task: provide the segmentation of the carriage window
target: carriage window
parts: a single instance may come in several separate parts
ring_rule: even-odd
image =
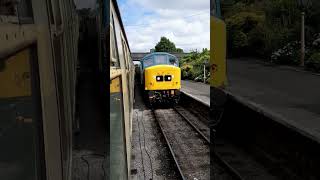
[[[0,89],[0,143],[1,147],[0,160],[0,175],[1,179],[40,179],[37,174],[42,171],[37,168],[41,164],[39,161],[40,149],[39,151],[40,143],[38,138],[42,137],[38,128],[40,120],[39,119],[40,114],[38,110],[40,106],[39,93],[39,88],[36,84],[38,76],[35,69],[36,65],[33,65],[35,59],[33,57],[31,47],[30,49],[24,50],[6,59],[0,59],[0,81],[2,85]]]
[[[110,37],[111,57],[110,66],[114,66],[118,67],[120,66],[119,64],[117,50],[116,40],[114,39],[116,39],[115,34],[113,23],[113,15],[112,18],[112,22],[111,20],[112,25],[110,25],[110,35],[111,39]]]
[[[155,63],[156,65],[161,64],[168,64],[167,61],[167,55],[156,55],[155,57],[154,55],[155,61]]]
[[[127,54],[127,48],[126,50],[127,47],[125,42],[122,38],[122,40],[123,54],[126,66],[126,69],[129,69],[129,62]]]

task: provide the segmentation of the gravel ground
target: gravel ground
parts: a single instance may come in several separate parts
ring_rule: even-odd
[[[264,180],[274,180],[279,179],[271,174],[268,170],[270,170],[253,158],[252,154],[236,146],[231,143],[220,138],[216,140],[215,145],[215,150],[222,158],[224,160],[228,163],[235,169],[239,172],[242,177],[247,180],[257,180],[255,179]]]
[[[198,135],[192,128],[188,123],[181,119],[180,115],[179,115],[172,109],[158,109],[154,111],[158,120],[161,124],[166,135],[172,147],[178,162],[185,177],[185,178],[195,180],[195,179],[202,180],[210,179],[210,156],[209,147]]]
[[[133,117],[132,130],[132,141],[131,164],[131,178],[139,180],[159,179],[163,179],[174,180],[179,179],[179,175],[176,168],[173,160],[163,138],[157,123],[153,117],[151,110],[147,108],[144,104],[140,93],[138,88],[134,88],[136,89],[134,109]]]
[[[175,107],[177,111],[178,111],[186,116],[190,122],[194,125],[209,139],[210,139],[210,131],[208,123],[208,119],[207,122],[204,122],[204,120],[198,120],[202,117],[201,114],[195,114],[188,109],[186,109],[180,106]]]

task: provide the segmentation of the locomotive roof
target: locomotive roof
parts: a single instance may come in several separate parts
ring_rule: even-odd
[[[178,59],[175,55],[165,52],[153,52],[155,53],[151,53],[143,57],[141,60],[142,61],[146,58],[151,56],[158,55],[167,55],[172,56],[176,58],[178,61]]]

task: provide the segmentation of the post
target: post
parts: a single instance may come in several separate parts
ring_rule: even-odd
[[[305,54],[305,12],[302,12],[301,15],[301,53],[300,66],[304,66]]]
[[[206,69],[206,64],[204,64],[204,83],[206,83],[206,73],[205,75],[206,72],[205,67]]]

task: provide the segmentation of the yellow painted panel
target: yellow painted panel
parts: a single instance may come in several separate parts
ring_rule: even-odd
[[[21,51],[5,60],[0,60],[1,65],[0,70],[0,80],[1,84],[0,93],[0,98],[9,98],[16,97],[31,96],[31,85],[30,62],[30,50],[26,49],[26,50]]]
[[[155,66],[149,67],[144,70],[145,82],[145,90],[161,90],[176,89],[180,89],[181,87],[181,72],[180,68],[175,66],[169,65],[157,65]],[[172,76],[172,80],[170,81],[165,81],[157,82],[156,80],[156,76],[164,76],[166,75],[170,75]]]
[[[211,15],[210,24],[211,35],[210,40],[211,47],[210,62],[210,67],[211,78],[210,85],[214,87],[220,88],[224,88],[227,84],[226,65],[226,28],[225,23],[221,20]]]
[[[116,93],[121,91],[120,86],[120,77],[122,76],[118,76],[118,77],[112,80],[110,86],[110,93]]]

